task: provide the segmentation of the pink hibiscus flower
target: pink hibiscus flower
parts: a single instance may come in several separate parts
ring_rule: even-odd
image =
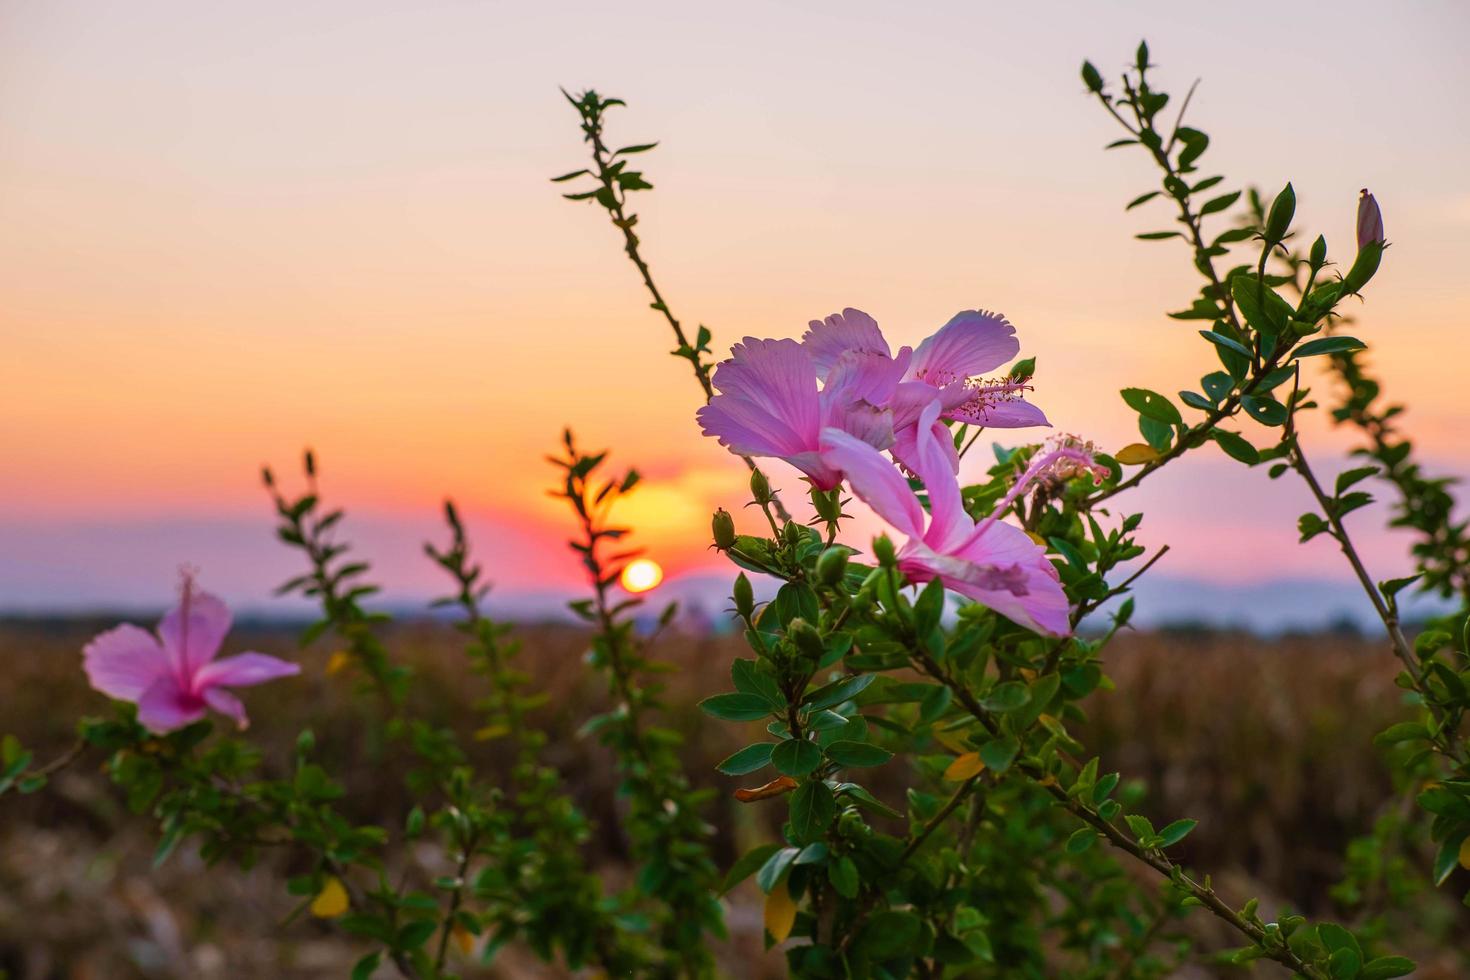
[[[819,390],[817,368],[811,353],[795,340],[764,340],[748,337],[732,348],[732,356],[717,367],[712,380],[719,393],[696,413],[702,430],[739,455],[781,458],[803,472],[818,489],[829,490],[841,484],[842,474],[823,461],[820,442],[823,429],[836,428],[871,446],[884,449],[894,441],[890,413],[865,398],[883,388],[882,370],[893,371],[856,354],[831,365],[826,382]]]
[[[875,320],[861,311],[847,309],[822,321],[812,321],[803,341],[828,384],[844,364],[850,372],[859,364],[866,384],[859,392],[870,404],[891,409],[894,435],[893,456],[913,472],[919,414],[936,397],[941,404],[940,418],[979,426],[1013,428],[1050,424],[1040,409],[1026,401],[1027,379],[998,378],[986,381],[981,377],[1014,359],[1021,349],[1013,327],[1003,316],[983,311],[961,311],[914,350],[904,346],[894,357]],[[952,469],[958,471],[958,457],[941,421],[936,421],[932,430],[939,438]]]
[[[242,730],[249,724],[243,704],[225,688],[250,686],[301,672],[298,665],[264,654],[250,652],[215,660],[231,624],[231,614],[223,602],[210,594],[195,591],[192,577],[185,575],[179,605],[164,616],[155,635],[128,623],[99,634],[83,649],[84,669],[93,688],[110,697],[137,704],[139,722],[154,733],[163,734],[201,719],[209,707],[234,719]]]
[[[965,512],[958,481],[945,448],[949,434],[936,434],[935,427],[943,407],[939,400],[930,400],[916,419],[913,467],[928,492],[931,514],[926,524],[924,509],[903,475],[874,448],[837,429],[823,430],[822,441],[824,458],[831,467],[844,471],[853,492],[908,539],[898,553],[898,567],[911,582],[922,583],[938,578],[949,589],[981,603],[1021,625],[1039,633],[1058,637],[1070,634],[1069,606],[1057,573],[1042,548],[1023,531],[998,519],[1031,483],[1053,469],[1095,468],[1090,454],[1068,445],[1038,456],[989,516],[977,523]]]

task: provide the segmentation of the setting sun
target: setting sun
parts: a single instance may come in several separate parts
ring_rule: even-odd
[[[624,589],[631,593],[639,593],[649,591],[661,583],[664,575],[662,567],[655,561],[645,558],[639,558],[629,563],[623,570],[620,577],[620,583]]]

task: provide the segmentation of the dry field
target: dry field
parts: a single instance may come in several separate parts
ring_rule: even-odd
[[[1112,767],[1148,783],[1145,811],[1201,820],[1180,856],[1214,872],[1217,888],[1232,900],[1259,893],[1265,910],[1285,906],[1343,919],[1329,892],[1341,876],[1345,845],[1379,816],[1391,791],[1389,775],[1370,738],[1404,713],[1390,660],[1375,642],[1344,633],[1264,640],[1240,634],[1173,631],[1125,636],[1108,649],[1117,691],[1096,695],[1086,706],[1092,719],[1082,737]],[[222,978],[342,976],[360,948],[312,920],[281,925],[293,902],[279,886],[279,868],[207,869],[184,848],[154,871],[150,827],[124,810],[90,756],[36,797],[0,801],[0,978]],[[250,648],[303,659],[304,678],[247,694],[256,738],[271,759],[282,759],[301,724],[314,728],[322,751],[342,764],[354,813],[396,825],[412,803],[397,782],[378,780],[388,749],[371,739],[370,709],[353,700],[348,682],[325,671],[328,647],[299,652],[290,628],[245,626],[231,635],[230,649]],[[613,881],[625,874],[610,761],[602,750],[573,736],[582,718],[605,702],[598,682],[582,668],[583,635],[568,626],[526,627],[522,664],[552,696],[539,721],[553,734],[548,758],[597,825],[594,858]],[[44,759],[67,747],[74,718],[104,703],[84,687],[78,649],[103,622],[11,621],[0,626],[0,731],[14,731]],[[724,686],[725,667],[740,647],[735,637],[670,635],[657,650],[681,669],[671,675],[669,723],[687,734],[687,765],[696,783],[732,788],[711,767],[743,743],[731,726],[704,718],[692,704]],[[479,680],[466,683],[451,630],[428,622],[395,626],[390,645],[417,664],[424,678],[415,696],[425,711],[466,732],[476,728],[471,705]],[[744,889],[736,895],[730,916],[733,938],[721,961],[732,977],[776,976],[778,959],[761,953],[759,912]],[[718,858],[726,864],[743,847],[772,833],[772,812],[735,803],[725,791],[710,819],[719,829]],[[1421,929],[1470,935],[1470,913],[1451,899],[1397,926],[1399,943],[1412,947]],[[512,948],[478,976],[552,976]],[[1232,945],[1203,915],[1187,920],[1209,950]],[[1461,977],[1464,963],[1425,962],[1422,977]],[[487,771],[500,765],[495,743],[475,743]],[[891,792],[899,795],[904,772],[893,766]],[[1213,976],[1205,967],[1192,967],[1180,976]]]

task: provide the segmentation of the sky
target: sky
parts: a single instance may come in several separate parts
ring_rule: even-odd
[[[875,315],[895,344],[917,342],[962,308],[1003,311],[1038,364],[1034,399],[1057,425],[1113,450],[1137,438],[1120,387],[1179,391],[1214,363],[1192,325],[1162,315],[1187,305],[1197,287],[1182,248],[1132,238],[1168,225],[1163,206],[1122,209],[1155,181],[1141,154],[1101,149],[1118,134],[1077,77],[1084,57],[1113,77],[1146,36],[1164,84],[1179,93],[1201,77],[1190,118],[1214,138],[1205,165],[1235,186],[1295,184],[1300,224],[1349,258],[1358,188],[1374,188],[1393,244],[1356,325],[1390,394],[1411,399],[1414,439],[1437,472],[1470,475],[1462,355],[1470,257],[1470,128],[1452,113],[1470,87],[1470,10],[1458,3],[1379,4],[1239,3],[1213,9],[1174,3],[688,4],[304,2],[300,4],[0,0],[0,610],[162,605],[183,562],[233,601],[268,609],[270,585],[297,572],[294,556],[273,542],[260,464],[292,475],[303,446],[317,450],[325,495],[350,511],[345,526],[395,595],[415,602],[440,586],[420,552],[446,495],[458,501],[504,596],[564,594],[579,582],[563,505],[545,495],[562,426],[648,477],[622,515],[675,580],[719,569],[705,545],[710,510],[743,501],[744,470],[694,425],[700,394],[599,210],[563,200],[547,178],[582,165],[576,118],[557,90],[593,87],[629,102],[609,120],[614,143],[662,142],[642,163],[657,190],[636,199],[645,252],[677,316],[712,328],[718,351],[743,336],[799,336],[808,321],[851,305]],[[1342,561],[1327,543],[1294,544],[1304,491],[1234,464],[1209,447],[1151,479],[1127,503],[1146,514],[1145,541],[1174,546],[1158,575],[1230,590],[1277,580],[1343,583]],[[1375,574],[1406,571],[1405,538],[1374,530],[1371,514],[1358,520]],[[1323,469],[1342,468],[1350,433],[1308,429]]]

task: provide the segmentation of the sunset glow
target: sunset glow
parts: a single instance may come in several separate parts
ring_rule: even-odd
[[[1345,14],[1326,23],[1310,57],[1240,20],[1201,30],[1139,6],[1077,8],[1061,20],[1020,6],[931,5],[920,13],[859,3],[838,17],[789,7],[746,18],[674,3],[641,19],[589,4],[570,33],[560,12],[528,5],[325,3],[308,15],[270,5],[96,5],[63,0],[10,10],[0,31],[0,335],[0,607],[72,593],[115,603],[186,559],[205,566],[231,601],[265,603],[291,566],[256,529],[271,517],[254,474],[267,461],[287,475],[303,446],[316,448],[327,492],[404,588],[437,595],[432,569],[407,573],[447,494],[478,519],[488,570],[503,593],[575,587],[581,570],[560,548],[568,520],[543,491],[554,476],[543,460],[563,426],[647,478],[616,515],[679,576],[715,566],[706,529],[715,506],[744,515],[746,472],[693,422],[702,396],[603,215],[547,180],[583,164],[584,144],[558,87],[594,86],[629,100],[610,120],[618,143],[660,142],[642,163],[656,189],[638,201],[642,245],[673,311],[687,324],[708,324],[716,359],[743,336],[799,337],[809,321],[853,305],[873,314],[896,346],[916,343],[961,308],[995,308],[1017,326],[1037,364],[1034,395],[1056,427],[1114,450],[1137,439],[1136,416],[1117,396],[1123,383],[1173,391],[1213,366],[1195,330],[1163,314],[1187,306],[1197,286],[1170,244],[1132,239],[1172,220],[1161,204],[1122,211],[1147,182],[1139,160],[1101,149],[1114,135],[1075,77],[1085,52],[1131,48],[1145,23],[1157,51],[1191,51],[1205,77],[1193,105],[1238,182],[1276,185],[1288,176],[1279,166],[1238,169],[1240,149],[1268,139],[1303,193],[1297,217],[1343,253],[1352,241],[1359,188],[1375,189],[1394,245],[1370,301],[1353,312],[1387,392],[1411,394],[1414,442],[1442,473],[1470,473],[1458,357],[1422,354],[1462,349],[1468,294],[1451,273],[1470,262],[1470,201],[1461,175],[1470,137],[1414,92],[1470,87],[1460,14],[1410,7],[1374,28],[1376,73],[1361,72],[1359,18]],[[1294,542],[1298,502],[1285,486],[1250,480],[1212,450],[1145,490],[1148,540],[1178,526],[1228,549],[1174,548],[1166,568],[1220,579],[1252,577],[1261,547]],[[1316,127],[1275,128],[1258,110],[1281,91],[1322,91],[1373,127],[1346,152],[1323,153]],[[1212,503],[1221,475],[1260,504],[1250,526],[1228,528]],[[807,507],[797,473],[778,463],[769,472],[797,511]],[[1374,568],[1393,576],[1404,548],[1386,538]],[[1327,547],[1302,550],[1303,573],[1337,564]],[[1006,50],[972,58],[975,36],[1008,36]],[[756,70],[746,55],[775,42],[779,48]],[[893,45],[897,29],[930,39],[922,46]],[[886,68],[855,79],[850,66],[867,59]],[[990,437],[964,465],[984,472]],[[1271,70],[1244,70],[1240,49]],[[1322,436],[1345,451],[1348,434]]]
[[[663,580],[664,575],[662,567],[652,559],[640,558],[632,561],[624,568],[620,576],[620,584],[629,593],[642,593],[657,587]]]

